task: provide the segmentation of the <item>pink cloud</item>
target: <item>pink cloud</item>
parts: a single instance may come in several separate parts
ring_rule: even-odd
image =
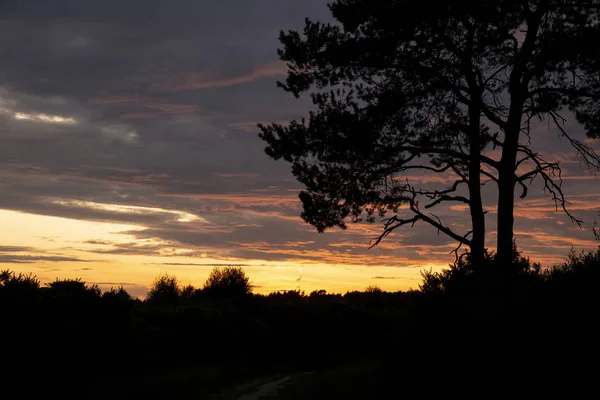
[[[156,84],[152,86],[159,91],[164,92],[182,91],[191,90],[196,90],[215,87],[225,87],[252,82],[261,78],[286,75],[287,69],[286,65],[279,61],[274,61],[261,66],[245,74],[236,76],[226,77],[219,77],[204,73],[190,73],[177,76],[166,82]]]

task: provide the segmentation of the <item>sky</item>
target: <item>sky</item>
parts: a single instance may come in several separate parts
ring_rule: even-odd
[[[285,79],[286,68],[276,56],[279,29],[302,29],[304,18],[329,19],[325,0],[234,0],[206,2],[191,0],[5,0],[0,3],[0,239],[0,268],[37,275],[42,281],[79,277],[104,289],[121,285],[136,296],[143,296],[155,276],[165,273],[176,275],[183,283],[201,286],[214,265],[243,265],[258,292],[295,289],[343,292],[377,285],[386,290],[418,289],[422,269],[438,270],[454,260],[455,243],[424,224],[395,232],[377,247],[369,250],[369,241],[382,230],[378,224],[351,224],[346,231],[334,230],[321,234],[300,219],[299,184],[291,174],[288,163],[272,161],[264,152],[265,144],[258,137],[257,122],[285,122],[305,116],[312,105],[307,97],[296,98],[276,87],[276,81]],[[564,259],[571,248],[578,250],[597,247],[590,229],[599,209],[600,182],[581,167],[573,151],[544,122],[533,127],[533,147],[550,160],[562,160],[564,186],[574,214],[586,223],[581,230],[556,208],[537,182],[533,184],[527,199],[516,202],[516,239],[525,255],[548,266]],[[454,206],[440,211],[440,216],[459,230],[469,223],[464,208]],[[495,239],[494,189],[486,188],[488,242],[493,248]],[[447,176],[411,176],[412,181],[426,185],[447,185]],[[569,116],[566,126],[577,139],[584,140],[581,128]],[[598,150],[600,143],[587,141]]]

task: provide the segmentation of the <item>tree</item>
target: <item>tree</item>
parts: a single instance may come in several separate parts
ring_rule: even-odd
[[[181,286],[177,278],[167,274],[156,277],[146,297],[146,301],[153,304],[164,305],[177,305],[180,300],[182,291]]]
[[[530,129],[533,118],[551,121],[590,169],[600,169],[600,159],[591,147],[579,141],[563,128],[565,110],[573,112],[591,138],[599,137],[600,82],[596,72],[600,62],[598,45],[581,46],[600,34],[597,24],[599,1],[537,0],[482,0],[475,5],[461,1],[338,0],[328,5],[337,24],[307,21],[302,35],[296,31],[280,32],[279,58],[288,64],[288,77],[277,85],[297,97],[309,90],[316,110],[300,121],[292,121],[288,126],[259,124],[261,138],[267,142],[266,153],[273,158],[291,162],[293,175],[307,188],[300,193],[303,219],[321,231],[334,226],[346,228],[346,220],[375,222],[375,215],[381,216],[384,230],[373,242],[374,246],[398,227],[425,222],[469,248],[471,262],[482,265],[485,252],[485,215],[480,188],[491,181],[497,185],[498,262],[509,263],[513,255],[514,196],[517,184],[522,189],[520,197],[526,198],[530,182],[541,177],[546,190],[575,223],[582,223],[570,213],[561,186],[559,162],[547,162],[530,144]],[[429,211],[451,201],[467,204],[472,224],[468,232],[457,232]],[[414,170],[451,175],[452,183],[442,188],[416,187],[405,175]],[[501,149],[501,157],[493,157],[488,150]]]
[[[203,289],[204,293],[217,297],[232,298],[236,298],[243,297],[252,293],[252,286],[250,283],[249,278],[241,267],[235,267],[230,266],[221,268],[216,267],[212,270],[204,285]]]
[[[375,285],[370,285],[365,288],[365,293],[375,294],[379,294],[383,293],[383,291],[379,286]]]

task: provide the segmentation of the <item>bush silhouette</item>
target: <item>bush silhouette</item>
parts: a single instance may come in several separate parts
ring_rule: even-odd
[[[90,362],[80,362],[81,350],[93,342],[98,354],[126,353],[141,363],[140,376],[152,376],[157,372],[170,374],[188,368],[201,369],[248,367],[255,371],[263,367],[266,375],[284,368],[315,370],[366,357],[379,357],[383,348],[390,360],[386,367],[392,383],[394,374],[404,373],[415,365],[398,364],[398,357],[406,357],[406,346],[395,343],[434,343],[443,335],[446,345],[411,349],[411,358],[432,367],[428,360],[456,360],[458,350],[461,358],[490,350],[493,357],[498,357],[497,344],[514,349],[511,354],[529,354],[537,349],[552,348],[561,354],[572,353],[573,343],[589,346],[597,341],[596,314],[600,304],[596,286],[600,279],[600,251],[571,253],[564,263],[543,270],[515,251],[513,263],[500,267],[493,253],[486,256],[486,265],[473,265],[467,257],[440,272],[425,273],[421,291],[387,292],[374,285],[342,295],[319,290],[307,294],[299,290],[279,291],[266,295],[252,294],[249,279],[241,268],[214,268],[202,289],[181,285],[174,276],[163,275],[156,278],[144,302],[134,299],[121,287],[104,292],[79,280],[59,280],[42,287],[34,276],[0,271],[0,310],[5,342],[22,346],[43,337],[60,349],[66,366],[58,368],[52,359],[38,361],[36,375],[75,376],[81,381],[102,380],[103,375],[125,377],[130,373],[126,364],[100,357]],[[241,332],[254,343],[242,352],[237,346],[206,346],[205,343],[237,343]],[[564,339],[531,344],[522,338],[536,337],[540,332],[552,332]],[[282,349],[291,345],[295,346],[293,360]]]
[[[211,272],[204,285],[203,291],[206,295],[215,297],[238,298],[252,294],[252,286],[247,275],[241,267],[225,267],[223,268],[215,267]]]
[[[32,274],[27,275],[21,274],[17,275],[9,270],[4,271],[0,272],[0,288],[2,293],[23,296],[29,294],[34,294],[40,287],[40,281]]]
[[[149,303],[160,305],[178,305],[181,299],[182,290],[179,282],[176,277],[165,274],[155,278],[155,279],[147,295],[146,300]]]
[[[466,296],[477,294],[492,293],[508,290],[516,285],[521,285],[526,282],[530,284],[534,282],[543,280],[540,264],[531,262],[528,258],[522,256],[514,245],[512,262],[508,265],[500,265],[495,253],[485,252],[483,265],[473,264],[468,255],[460,258],[448,268],[438,272],[422,271],[423,281],[420,286],[420,290],[425,294],[435,296],[444,294]]]
[[[133,302],[134,298],[121,286],[116,289],[112,288],[109,290],[102,293],[102,298],[109,301],[120,302]]]
[[[62,280],[58,279],[51,283],[47,284],[48,288],[47,293],[53,299],[66,303],[74,301],[93,301],[101,298],[101,291],[97,285],[88,286],[85,281],[79,279],[66,279]]]
[[[365,288],[365,292],[367,293],[374,294],[379,294],[383,293],[383,291],[379,286],[375,285],[370,285]]]

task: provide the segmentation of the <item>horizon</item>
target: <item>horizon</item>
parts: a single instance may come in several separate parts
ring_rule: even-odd
[[[275,81],[285,79],[286,67],[276,56],[278,30],[300,29],[306,16],[318,20],[330,20],[325,0],[291,1],[283,5],[269,0],[231,5],[215,4],[208,8],[197,2],[132,1],[119,7],[117,1],[65,2],[62,8],[40,0],[25,7],[21,2],[5,10],[0,5],[0,31],[5,62],[0,67],[0,269],[35,274],[42,282],[79,277],[104,289],[121,286],[140,298],[158,274],[169,273],[185,283],[200,287],[215,265],[242,265],[259,293],[300,288],[306,292],[323,289],[330,293],[342,293],[376,285],[387,291],[418,289],[422,270],[438,270],[453,262],[455,242],[423,224],[395,232],[370,251],[369,241],[381,232],[381,224],[350,224],[347,230],[332,229],[322,234],[301,220],[298,193],[303,188],[291,175],[288,164],[271,160],[264,152],[265,144],[258,137],[257,122],[287,122],[305,117],[311,105],[305,95],[298,100],[276,87]],[[564,145],[543,122],[531,128],[537,150],[550,160],[561,159],[565,193],[575,216],[585,222],[583,230],[570,222],[536,181],[525,200],[515,201],[515,237],[523,255],[548,267],[565,259],[572,247],[577,251],[598,248],[591,229],[600,207],[598,179],[582,169],[573,151],[564,152]],[[484,189],[487,218],[487,248],[495,249],[495,190]],[[451,206],[441,213],[457,228],[470,221],[462,206]],[[446,176],[410,175],[411,181],[427,185],[444,184]],[[568,114],[567,126],[582,141],[583,131]],[[598,141],[585,141],[600,150]]]

